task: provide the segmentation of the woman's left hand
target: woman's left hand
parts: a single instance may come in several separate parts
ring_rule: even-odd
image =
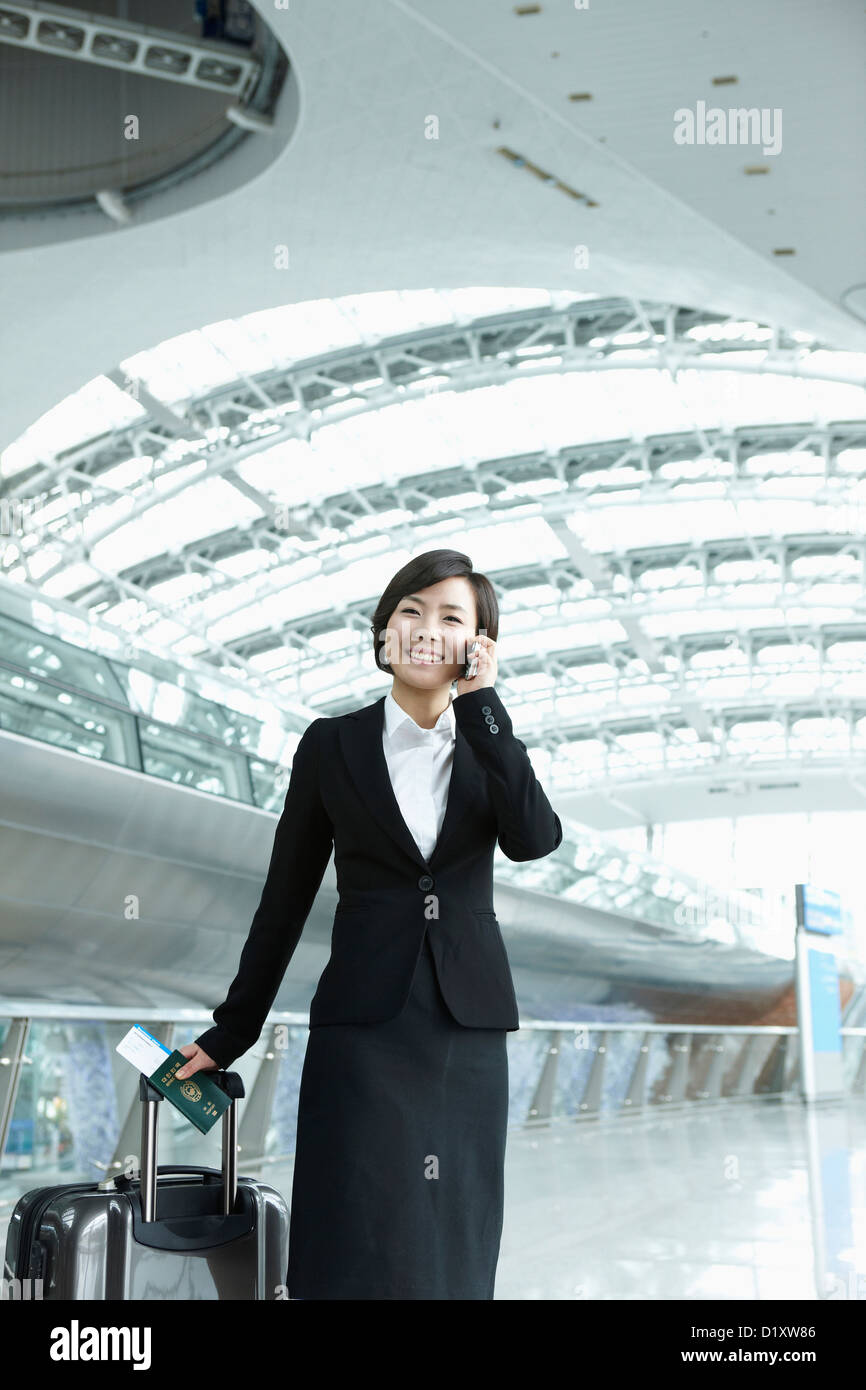
[[[493,686],[498,674],[495,640],[483,635],[478,635],[467,642],[467,658],[471,658],[473,642],[477,644],[478,668],[474,677],[468,680],[461,676],[456,681],[458,696],[471,691]]]

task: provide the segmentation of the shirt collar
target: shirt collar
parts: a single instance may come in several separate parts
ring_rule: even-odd
[[[384,710],[385,728],[389,738],[398,729],[402,729],[404,733],[408,730],[427,739],[437,736],[447,736],[452,742],[456,737],[456,721],[451,700],[446,708],[440,715],[435,726],[431,729],[422,729],[412,718],[395,700],[390,690],[384,699]]]

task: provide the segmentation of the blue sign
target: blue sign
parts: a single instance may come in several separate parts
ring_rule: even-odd
[[[808,961],[812,1026],[812,1045],[815,1052],[841,1052],[839,982],[837,962],[835,954],[808,948]]]
[[[830,890],[824,890],[808,884],[796,884],[796,899],[797,925],[811,931],[827,935],[841,935],[845,929],[840,895]]]

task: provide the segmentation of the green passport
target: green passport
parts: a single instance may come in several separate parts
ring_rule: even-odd
[[[149,1077],[152,1084],[188,1119],[203,1133],[207,1133],[218,1119],[231,1104],[231,1099],[219,1085],[203,1071],[198,1071],[192,1077],[178,1079],[176,1073],[188,1060],[181,1051],[176,1050],[171,1052]]]

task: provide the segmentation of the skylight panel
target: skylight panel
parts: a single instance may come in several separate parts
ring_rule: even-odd
[[[328,655],[344,651],[366,650],[371,643],[371,638],[366,631],[363,632],[356,628],[341,625],[329,630],[320,632],[310,636],[308,640],[311,648]]]
[[[239,579],[268,568],[274,563],[270,552],[261,548],[251,548],[214,561],[214,567],[234,579]]]
[[[333,701],[358,701],[358,689],[354,682],[336,683],[327,690],[325,699],[318,703],[314,695],[308,702],[314,709],[329,705]]]
[[[771,557],[761,557],[757,559],[741,559],[721,561],[715,565],[711,582],[724,585],[733,584],[755,584],[761,581],[771,582],[778,581],[780,574],[780,567],[777,561]]]
[[[747,668],[749,659],[747,653],[731,642],[724,647],[694,652],[689,659],[688,667],[697,671],[711,670],[716,669],[720,666],[732,666],[741,665]]]
[[[30,574],[34,580],[38,580],[61,559],[61,552],[53,546],[39,545],[28,555],[28,567]]]
[[[817,609],[836,610],[837,616],[840,609],[845,614],[854,609],[854,605],[860,599],[861,589],[859,583],[845,582],[833,583],[829,582],[811,581],[808,587],[809,600]]]
[[[92,505],[77,523],[81,537],[85,543],[90,543],[96,536],[109,529],[121,526],[126,518],[136,505],[136,499],[132,494],[120,496],[109,502],[102,502]]]
[[[55,496],[43,506],[27,512],[27,521],[28,529],[35,531],[51,528],[53,523],[61,520],[80,506],[82,499],[82,493],[72,491],[68,493],[61,493]]]
[[[582,693],[573,692],[559,694],[555,701],[557,719],[568,721],[579,721],[592,718],[593,716],[610,708],[610,690],[588,690]]]
[[[773,335],[771,328],[760,325],[752,321],[737,321],[733,321],[697,325],[687,330],[683,336],[696,342],[729,342],[733,341],[760,342],[770,341]]]
[[[788,377],[772,374],[748,374],[713,370],[702,374],[699,369],[688,368],[678,373],[675,390],[681,421],[690,410],[697,413],[702,427],[729,427],[732,422],[775,423],[820,421],[827,418],[843,419],[862,418],[866,404],[866,392],[863,387],[828,381]]]
[[[591,500],[584,511],[567,518],[567,522],[588,548],[595,552],[607,552],[652,545],[690,542],[697,535],[704,540],[724,538],[742,533],[742,526],[731,503],[715,499],[704,502],[656,502],[649,496],[639,502],[609,507]]]
[[[245,331],[271,347],[274,363],[288,364],[342,349],[360,346],[362,339],[350,316],[342,311],[340,299],[319,299],[285,305],[243,316],[238,321]]]
[[[682,636],[691,633],[699,634],[706,631],[728,631],[733,621],[741,621],[748,627],[762,626],[775,628],[779,625],[780,613],[779,607],[757,608],[749,609],[744,595],[738,596],[736,592],[727,596],[726,606],[690,608],[664,613],[642,613],[641,625],[649,635],[661,638]]]
[[[853,667],[859,670],[866,662],[866,641],[852,639],[831,642],[825,652],[825,665],[838,665],[842,667]]]
[[[441,298],[449,307],[456,321],[491,317],[502,314],[549,307],[564,308],[568,302],[573,302],[570,293],[565,302],[544,290],[538,289],[470,287],[439,292]]]
[[[347,535],[351,537],[365,535],[374,532],[387,532],[400,526],[408,525],[417,518],[417,513],[413,513],[408,510],[394,507],[385,509],[356,517],[346,528]]]
[[[523,674],[512,674],[509,679],[509,689],[514,691],[518,699],[533,697],[542,694],[549,694],[555,692],[557,684],[553,676],[549,672],[543,671],[527,672]]]
[[[820,456],[807,450],[791,450],[779,452],[762,452],[748,457],[741,461],[742,471],[747,474],[783,474],[787,476],[800,473],[823,473],[824,469],[823,461]]]
[[[446,324],[453,320],[453,312],[446,298],[434,290],[407,291],[384,291],[341,297],[337,302],[341,312],[352,326],[360,341],[404,335],[420,328]]]
[[[207,644],[203,639],[190,635],[182,638],[172,644],[171,650],[177,657],[193,657],[199,655],[208,650]]]
[[[313,612],[325,610],[339,602],[346,592],[345,586],[340,584],[341,574],[317,577],[315,596],[308,584],[298,583],[280,591],[264,593],[259,589],[248,589],[236,595],[231,610],[224,618],[218,619],[208,627],[208,637],[215,641],[225,643],[249,633],[269,630],[278,633],[294,618]]]
[[[638,587],[649,591],[671,589],[690,588],[703,583],[702,575],[697,565],[690,563],[682,563],[677,565],[655,566],[643,572],[638,579]]]
[[[204,622],[215,626],[220,619],[255,604],[261,589],[261,585],[256,576],[248,576],[244,579],[222,585],[215,585],[196,603],[196,618],[198,622]],[[250,617],[244,621],[250,626],[241,626],[240,631],[251,630],[253,625]],[[210,635],[214,635],[212,629]]]
[[[200,572],[193,571],[176,576],[150,586],[147,591],[150,598],[162,605],[182,604],[192,597],[208,589],[210,581]]]
[[[835,554],[803,555],[794,557],[790,562],[789,571],[791,579],[839,579],[843,574],[858,580],[862,570],[862,561],[853,554],[839,552]]]
[[[322,463],[318,432],[315,436],[316,446],[305,440],[289,438],[238,462],[236,472],[250,485],[273,498],[276,503],[290,506],[310,504],[319,501],[330,492],[339,490],[340,481],[325,468]]]
[[[100,568],[116,572],[149,557],[241,524],[261,516],[260,508],[219,477],[211,477],[191,486],[179,494],[153,506],[140,516],[125,524],[94,546],[91,559]]]
[[[141,380],[150,392],[164,403],[173,405],[208,392],[237,378],[238,369],[207,335],[205,330],[197,329],[168,339],[151,349],[135,354],[121,362],[120,367],[131,378]]]
[[[206,461],[200,457],[192,460],[184,466],[178,466],[155,473],[152,482],[154,493],[163,493],[177,490],[181,484],[191,482],[193,478],[206,472],[207,468]]]
[[[615,667],[606,661],[596,663],[569,663],[566,668],[570,677],[580,685],[585,686],[602,684],[606,685],[612,682],[616,673]],[[564,694],[571,688],[568,684],[562,687]]]
[[[50,596],[56,598],[65,598],[81,589],[86,588],[98,581],[100,577],[98,573],[83,561],[69,565],[44,581],[42,587],[43,591]]]
[[[48,463],[58,454],[81,442],[124,427],[145,415],[144,408],[105,376],[98,376],[65,398],[44,414],[12,444],[3,451],[2,475],[8,477],[21,469],[40,462]]]
[[[454,492],[442,497],[433,499],[424,510],[424,515],[428,516],[457,511],[470,511],[487,506],[488,501],[486,493],[475,490],[466,490],[459,492]]]
[[[690,745],[678,742],[669,745],[666,755],[666,762],[669,767],[676,766],[682,768],[695,767],[717,759],[718,753],[715,745],[702,742]]]
[[[523,585],[515,589],[509,589],[502,604],[503,613],[508,613],[509,621],[521,619],[528,623],[535,622],[535,610],[554,608],[561,595],[561,591],[552,584],[541,583],[532,585]],[[528,614],[524,610],[529,609]]]
[[[99,614],[100,618],[117,628],[121,628],[132,634],[137,633],[146,610],[146,606],[142,600],[137,598],[124,598],[119,602],[106,608],[101,608]]]
[[[328,692],[333,683],[347,682],[357,674],[358,664],[354,657],[329,661],[326,666],[319,663],[309,665],[300,678],[300,686],[304,700],[319,694]]]
[[[664,746],[664,738],[655,730],[638,731],[621,733],[617,736],[617,743],[624,749],[642,752],[649,749],[661,750]]]
[[[612,336],[610,341],[617,346],[627,347],[636,345],[642,343],[648,342],[652,336],[648,330],[644,329],[638,330],[630,330],[617,333]]]
[[[0,478],[8,479],[42,461],[42,454],[40,444],[35,436],[31,437],[29,430],[0,451]],[[50,461],[46,457],[45,462]]]
[[[830,746],[838,748],[847,746],[847,723],[842,717],[808,716],[794,720],[791,726],[791,740],[815,749]]]
[[[486,526],[473,529],[466,537],[464,548],[470,553],[475,567],[483,572],[512,567],[516,555],[531,555],[537,563],[551,562],[563,558],[566,553],[561,541],[541,517],[530,517],[515,521],[501,520],[496,525],[488,521]]]
[[[529,345],[513,349],[508,355],[515,359],[530,358],[543,358],[546,354],[555,353],[555,345],[549,342],[541,343],[537,342]],[[561,360],[560,357],[555,360]]]
[[[160,618],[146,627],[146,637],[149,644],[157,650],[170,648],[172,644],[186,636],[188,630],[187,625],[175,621],[169,618]]]
[[[612,504],[597,497],[588,499],[585,509],[567,517],[567,523],[587,548],[597,553],[662,544],[684,544],[699,536],[702,541],[742,536],[744,531],[755,536],[774,536],[807,531],[825,532],[833,512],[833,505],[784,497],[739,497],[736,508],[731,501],[719,498],[690,499],[679,502],[657,500],[650,493],[637,501]],[[840,504],[840,530],[848,529],[856,518],[849,502],[846,516],[845,504]],[[725,565],[750,564],[746,561],[725,561]]]
[[[154,461],[151,456],[143,455],[132,457],[94,476],[93,484],[97,497],[104,496],[104,489],[120,490],[129,489],[150,476]]]
[[[760,694],[775,698],[808,697],[813,696],[816,688],[815,669],[806,669],[800,672],[793,670],[777,672],[769,676],[762,675],[760,681]]]
[[[758,747],[765,746],[769,740],[775,739],[777,744],[784,738],[784,729],[778,720],[760,719],[737,721],[730,726],[727,739],[728,745],[738,744],[742,746],[751,745]]]
[[[253,376],[270,371],[276,365],[272,346],[266,338],[253,331],[245,318],[225,320],[210,324],[201,329],[202,337],[229,367],[231,374],[225,379],[232,380],[242,375]]]
[[[741,699],[751,688],[751,679],[747,670],[739,674],[735,671],[721,675],[711,672],[700,681],[687,680],[687,689],[693,695],[706,694],[707,699]]]
[[[618,772],[627,776],[643,776],[648,768],[659,769],[662,765],[663,755],[661,749],[649,748],[643,750],[639,753],[613,747],[609,750],[607,762],[609,770],[615,774]]]
[[[708,477],[720,479],[733,476],[736,467],[732,461],[714,456],[702,456],[695,459],[670,461],[660,464],[657,469],[657,475],[660,479],[675,480],[700,480]]]
[[[815,370],[845,377],[852,377],[862,381],[866,376],[866,353],[850,351],[838,351],[831,349],[816,349],[809,354],[809,363]]]
[[[561,761],[568,764],[577,769],[594,770],[603,766],[608,746],[600,740],[592,738],[571,740],[561,747],[559,756]]]
[[[299,664],[299,653],[284,646],[281,646],[251,655],[248,659],[248,664],[255,669],[265,674],[270,674],[283,670],[293,664]]]
[[[671,691],[660,684],[651,681],[636,683],[621,682],[619,688],[619,699],[621,706],[630,708],[654,706],[659,707],[670,702],[672,698]]]
[[[808,641],[797,643],[775,642],[761,647],[755,654],[754,660],[756,668],[766,665],[772,666],[787,665],[793,662],[806,662],[810,664],[817,664],[817,651],[814,645]]]

